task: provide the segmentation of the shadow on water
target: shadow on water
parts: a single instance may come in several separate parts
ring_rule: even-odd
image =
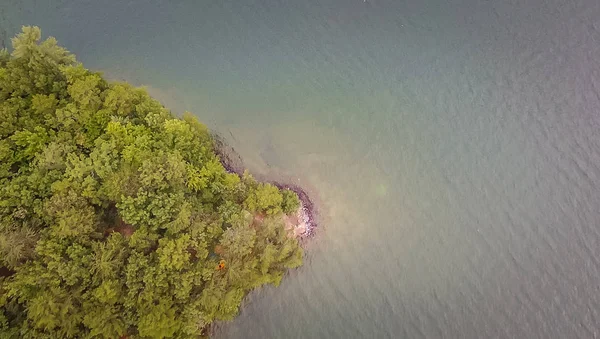
[[[6,30],[4,28],[0,27],[0,50],[9,47],[9,43],[8,34]],[[1,16],[0,18],[2,18]]]

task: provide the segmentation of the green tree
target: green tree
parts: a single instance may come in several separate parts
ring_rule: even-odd
[[[288,189],[285,189],[281,191],[282,197],[282,209],[285,214],[291,214],[296,212],[300,206],[300,201],[297,195],[292,191]]]
[[[282,215],[296,212],[300,202],[294,192],[258,182],[247,173],[241,176],[226,172],[217,155],[208,128],[187,112],[180,120],[142,90],[123,83],[107,83],[99,73],[89,71],[51,37],[42,41],[39,27],[26,27],[13,40],[13,52],[0,51],[0,338],[195,338],[204,333],[212,321],[233,319],[243,298],[251,289],[268,283],[279,284],[286,269],[301,265],[302,253],[297,241],[285,228]]]

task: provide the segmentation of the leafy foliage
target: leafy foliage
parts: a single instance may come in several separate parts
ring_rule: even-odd
[[[190,114],[178,119],[142,90],[123,83],[108,83],[97,73],[87,70],[52,38],[42,41],[39,27],[26,27],[13,40],[13,52],[0,51],[0,338],[197,338],[212,321],[231,319],[237,314],[242,299],[252,288],[269,283],[279,284],[285,270],[301,264],[302,250],[284,227],[281,213],[295,213],[299,206],[298,197],[291,191],[281,191],[273,185],[257,182],[247,173],[240,177],[226,172],[216,155],[208,129]]]

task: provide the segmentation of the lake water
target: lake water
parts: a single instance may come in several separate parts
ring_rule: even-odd
[[[4,0],[0,6],[0,38],[13,36],[23,24],[37,25],[75,53],[87,67],[104,71],[107,76],[145,86],[175,113],[190,110],[229,140],[256,174],[288,178],[307,188],[319,203],[321,226],[316,237],[308,244],[305,266],[290,273],[279,288],[264,288],[251,295],[238,318],[219,327],[216,338],[600,338],[600,3],[596,0],[531,0],[525,1],[447,0],[258,0],[141,1],[30,1]]]

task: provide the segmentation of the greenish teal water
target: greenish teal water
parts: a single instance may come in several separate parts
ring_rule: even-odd
[[[0,36],[12,36],[22,24],[39,25],[75,53],[88,67],[104,71],[109,77],[147,86],[156,97],[175,111],[191,110],[212,128],[224,134],[257,175],[292,179],[308,189],[318,202],[322,228],[307,246],[306,265],[290,273],[279,288],[266,287],[251,295],[238,318],[217,328],[217,338],[598,338],[600,315],[600,189],[599,81],[600,3],[592,0],[460,1],[322,0],[175,1],[58,1],[54,2],[5,0],[0,6]]]

